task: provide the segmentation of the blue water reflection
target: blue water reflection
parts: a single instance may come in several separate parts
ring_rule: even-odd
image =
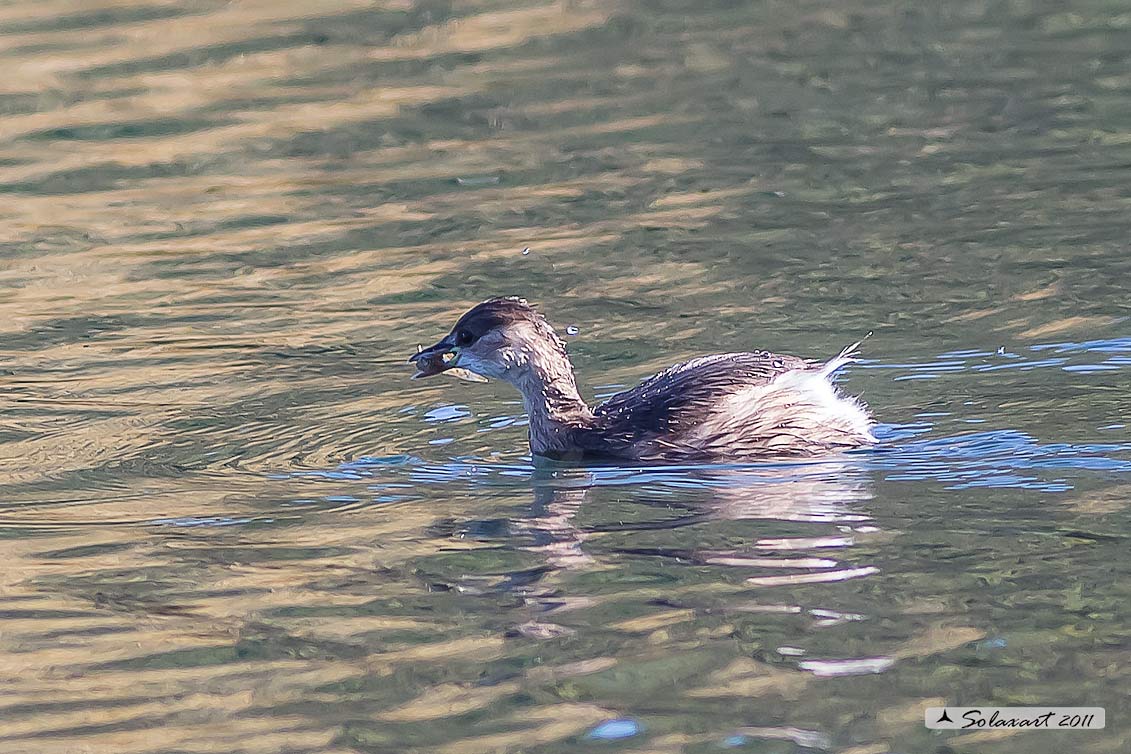
[[[983,373],[1007,370],[1030,371],[1046,368],[1057,367],[1066,372],[1082,374],[1117,371],[1131,364],[1131,337],[1114,337],[1078,342],[1065,342],[1029,345],[1015,351],[1002,347],[995,351],[968,349],[950,351],[940,354],[936,360],[917,363],[891,363],[863,360],[858,366],[867,369],[891,370],[897,373],[892,380],[936,379],[942,375],[965,372]]]
[[[644,466],[588,466],[585,478],[562,482],[562,486],[605,487],[649,485],[670,490],[725,488],[739,481],[744,485],[765,485],[851,473],[880,472],[880,478],[892,482],[933,480],[942,483],[946,489],[1011,488],[1060,493],[1074,488],[1072,472],[1131,473],[1131,443],[1043,443],[1021,430],[1003,429],[939,437],[922,437],[935,429],[928,421],[896,425],[880,425],[876,430],[881,442],[878,448],[835,459],[781,462],[752,465]],[[407,491],[418,485],[428,486],[463,483],[479,487],[512,486],[515,480],[528,478],[538,470],[532,462],[506,463],[490,460],[459,458],[443,461],[425,461],[417,456],[365,456],[329,469],[276,474],[272,477],[333,481],[372,481],[374,489],[398,488]]]
[[[1072,471],[1131,473],[1131,461],[1119,454],[1131,454],[1131,444],[1123,443],[1041,443],[1024,432],[1008,429],[937,438],[904,439],[928,428],[925,424],[882,428],[881,437],[897,441],[868,456],[867,467],[886,472],[884,478],[890,481],[916,481],[931,480],[944,483],[947,489],[994,488],[1011,488],[1050,492],[1064,492],[1074,488]]]

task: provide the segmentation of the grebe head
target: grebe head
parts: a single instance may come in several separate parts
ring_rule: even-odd
[[[419,368],[414,378],[427,377],[457,367],[485,377],[503,380],[514,385],[525,392],[532,379],[541,382],[563,369],[572,372],[564,344],[544,317],[523,299],[516,297],[501,297],[488,300],[475,306],[460,318],[447,336],[434,345],[409,358]]]
[[[566,452],[573,447],[572,438],[593,419],[593,414],[578,392],[572,367],[563,342],[544,318],[524,300],[516,297],[502,297],[488,300],[474,307],[461,317],[448,335],[437,343],[409,358],[418,368],[414,377],[428,377],[456,367],[484,377],[505,380],[520,391],[529,421],[530,448],[535,455],[549,455]]]

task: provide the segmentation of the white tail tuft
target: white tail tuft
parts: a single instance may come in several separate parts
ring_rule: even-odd
[[[844,348],[837,356],[825,363],[821,369],[821,375],[828,378],[845,365],[857,361],[856,356],[860,347],[866,339],[872,335],[872,332],[868,332],[865,336],[858,341]]]

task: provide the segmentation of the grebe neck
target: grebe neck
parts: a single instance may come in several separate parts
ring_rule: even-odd
[[[543,354],[538,358],[531,358],[528,368],[517,386],[522,393],[524,406],[529,419],[529,432],[531,451],[537,455],[550,455],[568,450],[574,432],[589,425],[594,415],[579,393],[572,365],[565,353]]]

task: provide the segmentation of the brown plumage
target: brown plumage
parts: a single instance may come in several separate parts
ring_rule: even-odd
[[[487,300],[465,313],[446,338],[410,358],[419,367],[415,377],[426,377],[457,367],[490,378],[506,380],[520,390],[530,422],[529,433],[532,454],[567,460],[598,459],[669,462],[753,461],[774,458],[824,455],[872,444],[871,421],[859,401],[841,396],[830,381],[832,374],[851,359],[855,344],[827,363],[759,351],[704,356],[672,367],[590,409],[580,396],[565,345],[545,319],[523,299],[507,297]]]

